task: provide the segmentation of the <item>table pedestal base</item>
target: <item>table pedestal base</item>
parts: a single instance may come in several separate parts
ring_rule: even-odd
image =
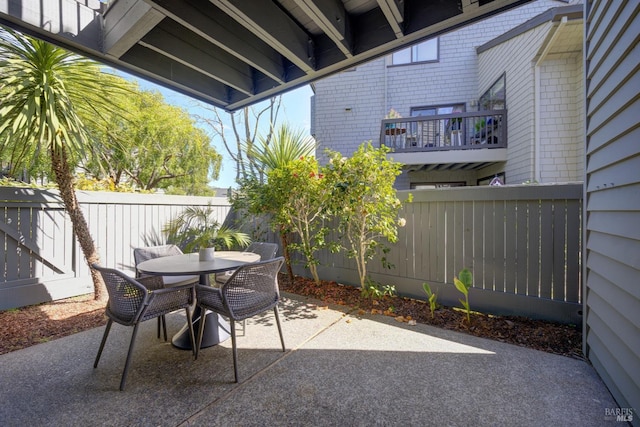
[[[230,326],[223,318],[216,313],[208,312],[203,333],[202,343],[200,348],[206,348],[220,343],[230,338]],[[185,324],[179,332],[173,336],[172,341],[173,346],[180,349],[188,350],[192,349],[189,336],[189,326]],[[197,344],[201,318],[202,308],[196,307],[193,314],[193,325],[196,343]]]

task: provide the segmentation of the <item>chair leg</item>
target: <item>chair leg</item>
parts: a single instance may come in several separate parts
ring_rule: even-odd
[[[197,345],[195,349],[195,358],[197,361],[198,354],[202,343],[203,337],[204,329],[206,318],[206,309],[203,307],[201,307],[200,324],[198,335]]]
[[[165,342],[168,341],[167,332],[166,319],[165,315],[162,315],[161,318],[164,334],[164,340]]]
[[[196,355],[196,342],[194,334],[194,330],[193,325],[191,313],[189,309],[189,307],[185,308],[189,329],[190,336],[190,342],[192,350],[192,353],[195,358]]]
[[[103,336],[96,358],[94,362],[94,368],[97,368],[98,363],[100,359],[107,337],[109,334],[113,321],[112,319],[109,319],[104,332]]]
[[[278,307],[276,306],[275,305],[274,310],[275,316],[278,329],[281,342],[283,351],[284,352],[286,351],[285,346],[280,320]]]
[[[168,341],[167,334],[166,317],[163,315],[157,318],[157,338],[160,339],[161,337],[161,329],[164,333],[164,338],[165,342]]]
[[[233,319],[229,319],[231,328],[232,348],[233,356],[234,370],[235,382],[237,383],[239,382],[238,371],[237,344],[236,341],[236,327],[235,322]]]
[[[125,386],[127,376],[131,358],[133,351],[135,340],[137,334],[139,323],[136,323],[134,326],[132,335],[129,348],[126,359],[125,366],[122,376],[120,386],[120,390],[123,391]]]

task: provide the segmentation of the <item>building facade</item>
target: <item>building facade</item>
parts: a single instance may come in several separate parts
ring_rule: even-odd
[[[581,1],[539,0],[454,31],[315,83],[312,104],[312,131],[318,143],[318,158],[323,161],[326,148],[350,155],[364,141],[391,146],[393,158],[404,164],[403,174],[395,181],[398,189],[441,186],[480,185],[495,182],[514,184],[582,181],[584,173],[584,133],[583,6]],[[407,120],[399,130],[391,131],[382,122],[391,110]]]

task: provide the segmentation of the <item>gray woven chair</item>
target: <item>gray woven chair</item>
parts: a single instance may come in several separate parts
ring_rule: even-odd
[[[159,317],[179,309],[185,309],[188,322],[192,347],[194,347],[195,342],[191,316],[189,309],[195,299],[195,283],[165,288],[160,277],[151,276],[138,279],[132,278],[118,270],[106,268],[93,264],[92,268],[100,272],[105,283],[109,296],[105,314],[109,317],[93,367],[97,368],[98,364],[113,322],[128,326],[134,326],[120,385],[120,390],[124,390],[125,384],[139,324],[146,320]]]
[[[156,246],[136,248],[133,250],[134,260],[136,267],[136,278],[145,277],[137,269],[137,265],[142,262],[147,260],[166,256],[181,255],[183,253],[178,246],[172,244]],[[198,283],[199,279],[199,276],[163,276],[162,279],[164,286],[173,286],[192,283]],[[160,338],[162,328],[164,334],[164,340],[168,341],[167,334],[166,321],[164,316],[158,317],[157,334],[158,338]]]
[[[245,250],[245,252],[251,252],[260,255],[260,261],[269,260],[275,258],[278,250],[278,245],[274,243],[260,242],[252,242]],[[224,284],[231,276],[235,271],[228,271],[220,274],[216,274],[216,282],[220,284]]]
[[[219,288],[200,284],[196,286],[197,303],[203,310],[208,309],[229,318],[231,329],[235,382],[238,382],[238,365],[235,321],[243,320],[257,315],[271,309],[274,311],[283,351],[285,351],[285,347],[277,305],[280,299],[277,278],[278,273],[285,259],[280,257],[270,260],[262,261],[245,265],[237,269],[228,281]],[[205,321],[203,317],[200,327],[196,349],[196,360],[202,340]]]

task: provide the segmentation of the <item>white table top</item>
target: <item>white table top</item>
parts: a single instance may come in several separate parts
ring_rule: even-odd
[[[260,260],[260,255],[251,252],[229,251],[216,251],[212,261],[199,261],[199,253],[186,254],[156,258],[144,261],[137,265],[137,269],[142,273],[152,275],[172,276],[191,275],[199,275],[223,272],[236,269],[242,265]]]

